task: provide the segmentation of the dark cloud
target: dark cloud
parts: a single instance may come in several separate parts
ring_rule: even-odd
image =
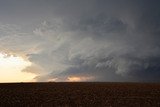
[[[1,37],[1,44],[13,51],[11,44],[15,44],[16,48],[20,50],[23,48],[23,52],[33,64],[33,65],[25,69],[26,72],[34,72],[30,70],[34,70],[39,75],[34,78],[38,81],[46,81],[54,79],[58,81],[66,81],[70,77],[83,77],[83,82],[87,77],[86,81],[127,81],[150,82],[159,82],[160,70],[160,35],[160,7],[159,9],[160,2],[157,0],[133,0],[99,0],[88,0],[86,1],[70,0],[53,1],[49,0],[45,2],[41,0],[39,2],[35,1],[30,5],[34,12],[28,12],[27,14],[37,18],[37,21],[32,20],[31,22],[35,22],[31,28],[34,32],[26,33],[23,37],[19,30],[15,34],[20,35],[13,38],[18,42],[3,42]],[[5,35],[9,35],[9,39],[13,30],[12,29],[8,32],[0,27],[1,32]],[[17,43],[21,44],[23,41],[23,47],[17,46]],[[27,40],[31,40],[31,44],[29,46]],[[44,19],[41,24],[36,24],[43,19]],[[34,47],[31,52],[32,46]],[[42,4],[39,7],[38,4]]]
[[[81,76],[79,77],[87,76],[91,76],[95,77],[90,81],[160,81],[157,76],[160,76],[159,69],[159,54],[160,50],[159,43],[160,38],[159,37],[159,15],[160,11],[158,6],[159,2],[155,1],[127,1],[93,1],[97,4],[87,5],[87,14],[81,10],[81,4],[85,4],[82,1],[78,7],[76,3],[72,2],[68,5],[74,4],[74,6],[68,7],[64,9],[67,9],[63,12],[66,12],[63,16],[67,22],[63,22],[63,25],[62,25],[66,32],[70,32],[71,38],[66,37],[67,39],[63,41],[65,46],[60,53],[61,48],[59,48],[52,53],[53,57],[58,52],[60,56],[63,53],[68,54],[62,60],[61,64],[69,65],[59,73],[54,73],[54,71],[45,77],[52,78],[59,78],[63,80],[70,76]],[[61,35],[62,38],[67,35]],[[67,10],[73,10],[70,12]],[[72,20],[66,18],[72,18]],[[65,15],[67,13],[70,15]]]

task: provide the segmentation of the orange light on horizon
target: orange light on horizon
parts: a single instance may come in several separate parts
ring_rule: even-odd
[[[82,76],[69,76],[67,79],[68,82],[75,82],[88,81],[92,80],[94,77],[90,76],[89,77],[87,76],[88,77]]]
[[[81,78],[79,77],[68,77],[68,81],[72,82],[76,82],[81,81]]]

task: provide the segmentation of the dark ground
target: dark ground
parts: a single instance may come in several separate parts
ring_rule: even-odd
[[[55,83],[50,82],[48,83],[4,83],[0,84],[0,107],[53,107],[51,106],[60,107],[105,107],[156,107],[160,107],[160,84],[135,83]]]

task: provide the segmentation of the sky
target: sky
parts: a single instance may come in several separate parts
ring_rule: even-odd
[[[11,82],[32,81],[36,82],[57,81],[77,81],[122,82],[160,82],[160,6],[160,0],[0,0],[0,76],[0,82]]]

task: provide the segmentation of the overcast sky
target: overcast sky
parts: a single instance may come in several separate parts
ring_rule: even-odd
[[[34,79],[37,81],[49,81],[47,80],[66,81],[72,77],[80,78],[81,81],[122,81],[145,82],[160,82],[160,0],[0,0],[0,52],[5,52],[8,54],[13,54],[24,58],[32,63],[32,65],[25,68],[20,72],[29,72],[37,75]]]

